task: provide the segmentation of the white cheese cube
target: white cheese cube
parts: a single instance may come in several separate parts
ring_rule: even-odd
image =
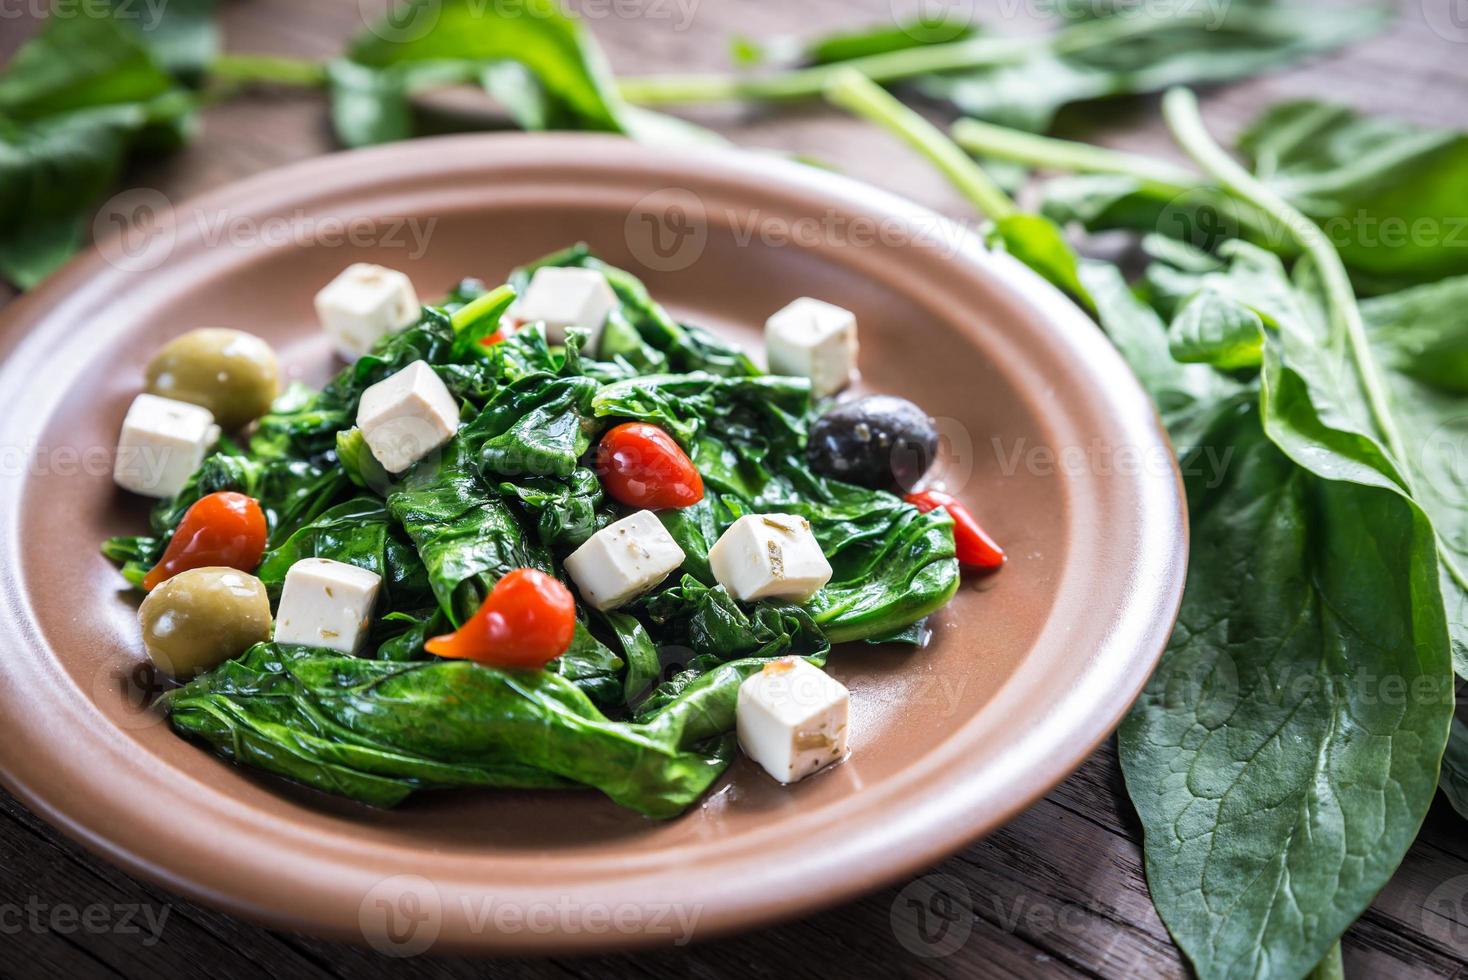
[[[788,514],[763,514],[742,516],[728,528],[709,551],[709,562],[716,580],[734,597],[745,602],[766,598],[779,598],[797,602],[805,602],[830,580],[833,571],[811,530],[809,522],[802,517]]]
[[[401,473],[452,438],[457,431],[460,407],[443,382],[425,361],[419,360],[366,389],[360,398],[356,423],[374,457],[391,473]]]
[[[114,465],[114,480],[122,488],[150,497],[169,498],[180,492],[218,438],[221,430],[208,409],[185,402],[145,393],[134,399],[125,417]]]
[[[380,576],[374,572],[347,563],[321,558],[305,558],[291,565],[285,576],[276,618],[274,637],[276,642],[326,648],[349,654],[356,653],[367,633],[381,582]]]
[[[591,335],[586,348],[588,352],[595,352],[607,316],[617,305],[616,296],[602,273],[594,270],[576,268],[542,267],[534,273],[523,295],[516,300],[510,314],[521,322],[544,321],[548,343],[564,344],[567,327],[578,327],[590,331]]]
[[[793,783],[842,758],[848,749],[849,692],[841,683],[799,657],[786,657],[773,661],[741,684],[737,694],[736,723],[738,740],[744,752],[781,783]]]
[[[417,321],[421,308],[412,283],[404,273],[378,265],[358,262],[348,267],[315,296],[315,306],[322,325],[332,339],[340,356],[350,362],[368,353],[382,336],[401,330]]]
[[[640,510],[609,525],[596,533],[565,559],[565,567],[585,602],[600,610],[610,610],[622,605],[657,585],[684,562],[684,553],[677,543],[651,511]]]
[[[846,309],[809,297],[801,297],[766,319],[765,336],[768,367],[771,373],[809,378],[816,398],[833,394],[846,386],[857,366],[858,348],[856,316]]]

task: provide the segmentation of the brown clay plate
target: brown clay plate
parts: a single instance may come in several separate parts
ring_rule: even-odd
[[[386,950],[572,951],[707,937],[811,911],[920,870],[1012,817],[1069,773],[1111,731],[1153,667],[1174,621],[1185,571],[1186,529],[1179,480],[1152,407],[1120,359],[1084,314],[1014,260],[986,252],[973,235],[902,199],[812,168],[729,151],[671,153],[608,137],[491,135],[421,141],[309,160],[176,207],[148,190],[116,198],[97,227],[132,222],[5,312],[0,352],[0,759],[5,785],[36,811],[111,861],[184,894],[270,925],[368,942]],[[769,313],[802,294],[852,307],[861,322],[863,388],[909,396],[940,420],[946,447],[938,478],[973,507],[1012,557],[992,578],[967,577],[924,649],[839,648],[830,669],[853,690],[851,759],[794,787],[782,788],[744,760],[683,818],[657,824],[593,793],[455,792],[421,796],[393,812],[368,809],[231,766],[174,735],[146,704],[133,596],[97,549],[104,536],[141,530],[147,508],[112,487],[109,454],[148,357],[165,340],[196,325],[236,326],[265,336],[295,375],[319,383],[335,369],[312,312],[312,293],[350,261],[371,260],[408,271],[424,297],[438,296],[465,274],[500,282],[511,266],[577,240],[642,277],[672,312],[760,349],[757,330]]]

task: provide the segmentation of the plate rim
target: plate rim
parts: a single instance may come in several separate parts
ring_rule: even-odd
[[[1164,447],[1170,464],[1166,475],[1140,474],[1135,480],[1172,501],[1167,511],[1149,516],[1173,547],[1165,553],[1144,556],[1149,567],[1133,576],[1161,588],[1143,606],[1147,620],[1132,639],[1141,646],[1128,657],[1112,649],[1107,656],[1130,662],[1127,677],[1110,676],[1101,705],[1071,726],[1070,748],[1013,780],[1007,804],[940,827],[932,814],[901,832],[900,844],[868,849],[872,861],[842,878],[788,891],[765,904],[746,901],[703,910],[698,940],[754,928],[837,905],[927,867],[1008,822],[1076,770],[1115,729],[1155,668],[1178,616],[1186,570],[1188,523],[1181,476],[1155,408],[1098,327],[1060,292],[1015,259],[986,250],[975,235],[955,222],[897,195],[853,179],[752,152],[729,149],[652,149],[616,136],[568,133],[546,134],[497,133],[444,136],[323,155],[262,172],[187,199],[180,207],[219,210],[283,188],[330,187],[329,178],[349,171],[356,187],[363,172],[399,175],[403,162],[428,174],[468,166],[492,169],[518,146],[575,160],[607,153],[616,160],[642,157],[645,166],[676,174],[694,166],[706,175],[773,183],[784,190],[838,200],[857,213],[930,222],[960,242],[957,259],[1003,276],[1002,287],[1017,303],[1031,307],[1079,358],[1085,352],[1122,371],[1110,375],[1105,402]],[[362,943],[365,936],[336,915],[292,913],[209,885],[197,874],[181,873],[159,857],[116,845],[102,821],[77,815],[75,794],[29,779],[12,740],[0,737],[0,782],[30,809],[88,849],[127,870],[188,897],[271,927],[297,930]],[[0,311],[0,377],[10,356],[60,300],[97,276],[119,274],[94,243],[39,286]],[[439,934],[434,951],[535,953],[604,950],[666,945],[666,938],[644,934],[504,934],[488,931]],[[30,603],[10,565],[0,571],[0,621],[23,627]],[[17,669],[15,651],[0,660],[0,733],[24,712],[13,710],[20,692],[11,681]],[[0,548],[19,548],[17,492],[0,509],[10,531]],[[16,630],[16,646],[49,661],[49,650],[35,648],[37,638]],[[954,813],[958,799],[975,788],[955,786],[947,810]],[[25,474],[0,480],[22,488]],[[307,189],[285,195],[320,199]]]

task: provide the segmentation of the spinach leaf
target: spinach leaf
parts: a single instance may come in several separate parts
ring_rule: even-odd
[[[1319,102],[1285,102],[1264,111],[1242,134],[1238,149],[1252,161],[1254,173],[1265,185],[1321,225],[1362,290],[1375,293],[1468,273],[1468,193],[1461,175],[1468,169],[1468,135],[1456,131],[1423,129],[1404,122],[1361,116],[1347,108]],[[1232,237],[1242,237],[1287,257],[1298,255],[1298,243],[1275,224],[1260,224],[1253,209],[1205,182],[1112,173],[1059,179],[1047,185],[1044,212],[1061,222],[1076,221],[1095,231],[1122,228],[1159,231],[1213,250]]]
[[[598,260],[583,242],[513,270],[508,282],[521,294],[536,269],[546,266],[586,268],[600,271],[607,279],[619,301],[619,307],[609,319],[602,343],[601,357],[621,356],[642,373],[654,373],[666,369],[678,372],[704,372],[724,376],[753,376],[762,373],[742,350],[697,327],[678,323],[651,296],[643,283],[629,273]]]
[[[354,40],[345,57],[329,67],[335,127],[342,142],[351,147],[404,138],[415,134],[409,97],[423,88],[479,79],[490,93],[504,100],[519,124],[528,128],[568,128],[622,132],[621,104],[599,48],[578,22],[550,0],[524,0],[510,8],[461,0],[409,0]],[[524,67],[522,71],[507,75],[502,67],[507,61]]]
[[[131,0],[107,0],[118,22],[134,29],[138,37],[159,64],[172,75],[192,85],[199,83],[218,52],[219,32],[215,23],[215,0],[170,0],[165,4],[149,6],[139,17],[139,5]]]
[[[688,648],[696,657],[710,657],[718,662],[746,658],[769,659],[793,652],[805,655],[824,655],[831,645],[826,635],[806,608],[787,602],[763,600],[748,606],[736,602],[722,586],[710,587],[687,575],[676,585],[656,593],[641,604],[665,643]]]
[[[638,725],[609,721],[574,684],[552,671],[505,671],[463,661],[390,663],[261,644],[241,658],[175,692],[166,700],[171,724],[181,732],[208,742],[222,755],[375,805],[392,805],[417,789],[474,786],[525,787],[592,786],[624,805],[655,817],[672,817],[692,803],[726,767],[733,753],[733,737],[715,734],[732,726],[727,677],[703,678]],[[724,710],[709,718],[715,701]],[[711,700],[713,686],[726,696]]]
[[[38,35],[23,46],[0,74],[0,274],[25,289],[34,285],[65,261],[84,240],[91,208],[114,181],[129,153],[141,144],[161,149],[181,143],[192,109],[192,100],[155,60],[134,33],[107,16],[89,10],[49,18]]]
[[[553,574],[550,556],[543,546],[527,538],[508,503],[490,490],[473,474],[461,436],[450,443],[438,465],[421,472],[416,469],[402,487],[387,496],[387,511],[411,539],[428,571],[431,588],[443,612],[455,625],[460,624],[477,609],[496,580],[512,569],[528,566]]]
[[[1459,815],[1468,818],[1468,725],[1454,717],[1445,753],[1443,757],[1439,786]]]
[[[585,377],[551,378],[541,375],[530,375],[502,388],[465,431],[464,438],[477,444],[484,472],[504,477],[550,475],[568,479],[576,469],[580,457],[588,450],[595,430],[590,406],[597,382]]]
[[[661,660],[657,648],[640,621],[634,616],[626,612],[610,611],[600,613],[600,618],[615,637],[622,651],[627,668],[622,694],[623,702],[631,705],[661,674]]]
[[[1212,83],[1248,77],[1374,34],[1385,26],[1392,15],[1387,7],[1364,5],[1325,12],[1313,7],[1256,0],[1231,3],[1203,15],[1193,9],[1130,9],[1083,18],[1071,30],[1093,32],[1098,42],[1065,44],[1011,64],[921,78],[916,85],[923,94],[948,101],[965,114],[1031,131],[1048,131],[1058,110],[1067,104],[1115,96],[1160,91],[1175,85]]]
[[[1434,763],[1451,705],[1447,648],[1431,527],[1421,513],[1389,490],[1318,478],[1283,454],[1264,434],[1257,385],[1226,379],[1205,366],[1172,361],[1162,320],[1122,289],[1115,269],[1095,263],[1082,270],[1109,331],[1161,405],[1183,462],[1192,533],[1189,575],[1178,628],[1153,677],[1121,728],[1119,746],[1128,789],[1145,827],[1148,882],[1167,927],[1202,976],[1303,975],[1367,904],[1410,844],[1430,800]],[[1221,469],[1195,465],[1204,451],[1229,462]]]
[[[1189,299],[1169,328],[1169,345],[1172,356],[1181,363],[1206,363],[1222,370],[1257,368],[1261,362],[1264,337],[1264,324],[1259,315],[1247,307],[1211,289],[1204,289]]]
[[[1453,360],[1434,355],[1455,343],[1461,299],[1468,294],[1468,282],[1451,280],[1370,301],[1360,308],[1367,343],[1360,351],[1368,370],[1380,376],[1389,405],[1389,421],[1406,452],[1387,449],[1350,347],[1335,342],[1312,266],[1303,262],[1293,282],[1275,255],[1237,241],[1220,250],[1228,264],[1193,278],[1173,269],[1173,282],[1191,282],[1268,326],[1264,348],[1265,422],[1271,438],[1300,463],[1325,477],[1387,487],[1402,493],[1425,511],[1440,535],[1444,594],[1458,672],[1468,672],[1468,588],[1464,581],[1468,560],[1468,491],[1458,460],[1468,437],[1468,423],[1458,406]],[[1188,316],[1186,306],[1174,329]]]
[[[516,500],[532,519],[542,546],[573,549],[583,543],[596,531],[610,522],[610,514],[602,509],[604,496],[600,480],[593,470],[578,466],[566,480],[550,477],[530,477],[500,484],[499,489],[504,498]]]
[[[1226,275],[1206,273],[1209,283],[1251,307],[1266,325],[1260,404],[1244,413],[1216,416],[1207,438],[1233,447],[1232,469],[1216,488],[1187,481],[1194,547],[1179,629],[1146,691],[1122,727],[1122,769],[1146,830],[1148,879],[1160,914],[1201,975],[1302,974],[1323,958],[1397,867],[1430,804],[1452,713],[1451,642],[1442,586],[1449,583],[1435,502],[1414,492],[1400,465],[1400,414],[1384,399],[1377,365],[1341,260],[1308,221],[1239,168],[1208,138],[1189,93],[1169,94],[1167,116],[1184,148],[1223,185],[1291,229],[1308,258],[1292,284],[1273,256],[1237,242],[1224,251],[1234,260]]]
[[[328,509],[267,552],[255,574],[266,586],[273,598],[277,598],[289,567],[303,558],[324,558],[347,563],[369,570],[380,576],[383,584],[379,604],[385,608],[415,608],[433,600],[426,570],[416,551],[406,541],[399,538],[382,501],[373,497],[356,497]]]
[[[80,10],[73,16],[48,17],[39,34],[19,49],[0,77],[0,113],[16,122],[29,122],[81,109],[145,103],[171,91],[175,83],[134,34],[111,17]]]
[[[1234,450],[1225,483],[1211,491],[1188,482],[1193,551],[1179,626],[1161,664],[1120,731],[1120,750],[1127,786],[1145,828],[1148,882],[1158,911],[1202,977],[1303,976],[1369,903],[1410,845],[1431,800],[1452,703],[1433,535],[1429,522],[1391,491],[1318,478],[1295,465],[1265,438],[1256,408],[1217,427],[1209,438]]]
[[[333,504],[337,494],[347,486],[344,474],[336,468],[319,466],[307,461],[285,459],[261,461],[229,451],[234,447],[226,446],[207,457],[176,498],[158,502],[151,515],[153,536],[121,536],[104,542],[103,554],[122,565],[122,574],[134,586],[140,585],[143,577],[156,564],[186,511],[201,497],[219,491],[238,491],[256,499],[266,517],[270,543],[276,546]]]
[[[1359,115],[1346,107],[1306,101],[1281,103],[1267,110],[1240,136],[1239,149],[1253,161],[1254,170],[1269,186],[1322,226],[1344,261],[1370,285],[1423,283],[1468,272],[1468,166],[1468,133],[1427,129],[1394,120]]]
[[[944,101],[964,113],[1029,130],[1048,130],[1059,109],[1072,102],[1157,91],[1173,85],[1227,81],[1272,69],[1375,33],[1390,21],[1390,7],[1374,3],[1342,9],[1267,0],[1242,0],[1205,11],[1187,4],[1088,8],[1059,30],[1044,36],[964,36],[952,29],[941,43],[924,43],[921,31],[908,43],[895,38],[888,27],[849,39],[840,34],[808,44],[818,62],[802,69],[750,76],[691,75],[651,76],[621,79],[620,90],[630,101],[646,104],[754,99],[778,100],[819,97],[844,67],[885,85],[910,84],[921,94]]]

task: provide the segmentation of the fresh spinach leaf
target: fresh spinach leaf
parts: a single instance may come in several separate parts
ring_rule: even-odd
[[[1095,32],[1097,43],[1073,43],[1037,53],[1016,63],[922,78],[916,84],[923,94],[948,101],[964,114],[1039,133],[1050,129],[1057,111],[1067,104],[1109,97],[1160,91],[1175,85],[1213,83],[1251,76],[1354,41],[1380,31],[1390,20],[1391,11],[1383,6],[1364,5],[1325,12],[1311,6],[1256,1],[1231,3],[1204,14],[1193,8],[1126,9],[1083,19],[1071,30]]]
[[[128,154],[142,144],[162,149],[181,143],[193,109],[192,100],[146,49],[135,33],[112,19],[89,10],[49,18],[38,35],[23,46],[0,74],[0,274],[25,289],[34,285],[65,261],[84,240],[92,206],[115,180]]]
[[[1188,487],[1193,546],[1180,624],[1161,664],[1121,729],[1120,748],[1128,789],[1145,827],[1147,874],[1155,905],[1202,977],[1303,976],[1369,903],[1411,844],[1432,796],[1452,701],[1433,533],[1426,519],[1391,491],[1319,478],[1295,465],[1265,437],[1256,407],[1210,432],[1210,441],[1234,449],[1225,482],[1210,491],[1191,480]]]
[[[1205,363],[1225,371],[1259,367],[1261,362],[1264,337],[1264,325],[1259,315],[1247,307],[1211,289],[1204,289],[1189,299],[1169,328],[1169,345],[1172,356],[1182,363]]]
[[[489,91],[504,100],[521,125],[623,132],[621,104],[602,54],[578,20],[565,14],[552,0],[528,0],[504,7],[465,0],[414,0],[400,5],[356,39],[344,58],[330,65],[333,116],[339,138],[349,147],[409,137],[414,133],[410,96],[423,88],[480,79]],[[500,68],[507,61],[523,66],[524,71],[508,77]]]
[[[1443,756],[1439,785],[1446,797],[1459,815],[1468,818],[1468,725],[1454,717],[1446,749]]]
[[[1378,293],[1468,273],[1468,192],[1462,174],[1468,171],[1468,135],[1456,131],[1425,129],[1403,122],[1362,116],[1347,108],[1319,102],[1285,102],[1264,111],[1242,134],[1238,148],[1252,163],[1257,178],[1321,226],[1363,292]],[[1120,228],[1157,231],[1211,250],[1237,236],[1288,257],[1298,256],[1298,243],[1275,224],[1260,225],[1253,207],[1206,183],[1153,179],[1119,173],[1062,178],[1047,184],[1044,211],[1059,222],[1078,222],[1095,231]]]

